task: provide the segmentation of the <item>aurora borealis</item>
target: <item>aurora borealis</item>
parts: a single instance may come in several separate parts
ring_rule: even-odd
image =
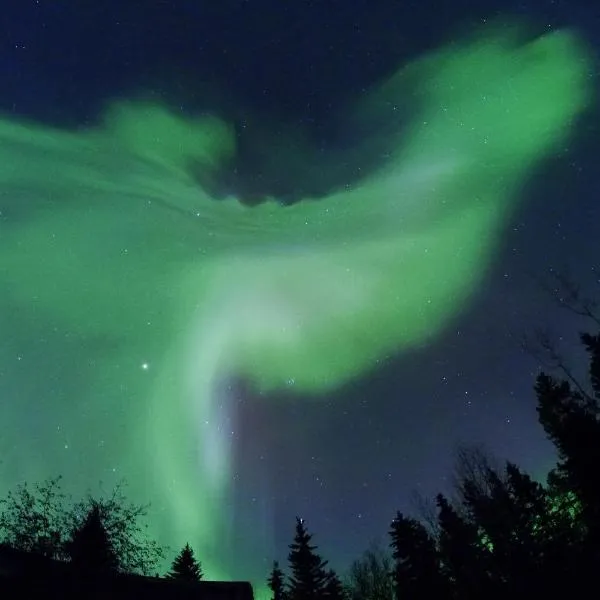
[[[545,160],[555,157],[573,136],[578,120],[590,101],[589,53],[574,31],[555,31],[530,40],[516,27],[491,25],[408,63],[357,99],[352,122],[390,121],[386,139],[390,149],[365,176],[350,184],[343,182],[319,198],[306,198],[287,206],[271,196],[250,207],[234,194],[220,200],[212,195],[206,182],[231,167],[238,153],[234,125],[215,112],[192,116],[176,112],[166,103],[131,96],[112,98],[91,124],[71,128],[4,114],[0,120],[1,256],[3,377],[0,381],[3,467],[0,488],[64,473],[66,484],[79,492],[117,474],[127,480],[132,499],[151,502],[151,533],[173,548],[192,543],[209,577],[260,579],[256,562],[273,558],[267,513],[261,532],[247,532],[254,555],[243,554],[231,525],[236,487],[234,433],[239,424],[235,383],[240,379],[269,404],[292,394],[308,404],[376,370],[380,361],[435,341],[467,309],[483,282],[529,180]],[[409,116],[400,128],[393,113],[410,97]]]

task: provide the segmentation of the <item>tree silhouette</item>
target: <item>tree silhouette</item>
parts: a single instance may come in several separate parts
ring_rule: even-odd
[[[174,560],[172,564],[171,569],[167,577],[170,579],[199,582],[203,576],[200,564],[195,557],[192,548],[187,543]]]
[[[347,597],[346,591],[340,579],[334,570],[330,569],[326,574],[326,580],[322,596],[324,600],[345,600]]]
[[[9,491],[6,497],[0,501],[0,534],[2,541],[14,548],[57,559],[65,559],[64,544],[68,540],[71,527],[71,522],[67,506],[67,497],[62,493],[60,485],[61,478],[59,477],[31,486],[25,484],[18,486],[15,491]]]
[[[74,530],[71,538],[65,546],[72,565],[81,573],[116,571],[118,567],[119,562],[106,529],[102,521],[100,507],[94,504],[80,527]]]
[[[285,600],[286,594],[284,575],[282,570],[280,569],[278,561],[274,561],[272,570],[268,579],[267,584],[272,593],[272,600]]]
[[[92,505],[97,505],[119,561],[119,568],[121,572],[135,573],[150,575],[156,571],[156,567],[164,557],[164,548],[149,536],[146,518],[148,507],[130,502],[124,495],[123,484],[118,484],[109,496],[96,498],[89,497],[75,504],[71,510],[71,514],[78,518],[81,514],[86,515]]]
[[[480,598],[485,597],[489,593],[488,578],[488,564],[489,550],[486,539],[481,539],[476,525],[460,515],[456,509],[443,494],[438,494],[436,500],[439,511],[439,529],[438,546],[441,557],[442,572],[448,581],[452,583],[454,595],[462,599]]]
[[[0,541],[14,548],[61,560],[69,560],[68,544],[74,531],[82,527],[92,509],[97,509],[118,561],[118,571],[147,574],[155,572],[156,566],[164,556],[163,548],[147,536],[147,526],[143,521],[148,508],[131,503],[124,497],[122,485],[118,485],[108,497],[94,498],[90,496],[76,502],[62,492],[60,477],[33,486],[23,485],[8,493],[0,502]]]
[[[479,556],[487,565],[490,588],[504,595],[539,592],[549,574],[546,568],[556,535],[556,522],[551,511],[552,504],[547,489],[519,469],[515,464],[508,462],[501,473],[490,467],[484,475],[486,484],[466,478],[461,484],[464,513],[467,519],[475,528],[479,537]]]
[[[587,383],[580,381],[551,344],[542,338],[542,350],[549,353],[550,363],[563,378],[541,373],[536,379],[535,390],[539,422],[558,451],[558,464],[550,472],[545,485],[535,480],[513,463],[495,461],[479,447],[464,447],[459,451],[454,475],[455,491],[453,502],[440,493],[436,498],[436,508],[427,511],[424,517],[426,524],[398,513],[392,523],[390,532],[393,564],[384,554],[370,551],[351,565],[347,590],[310,545],[311,537],[301,519],[297,519],[296,534],[289,556],[292,573],[289,589],[289,600],[341,599],[347,593],[348,600],[425,600],[431,598],[454,600],[497,600],[515,597],[565,597],[573,592],[573,581],[583,588],[594,589],[600,562],[600,334],[583,333],[579,338],[588,355]],[[600,320],[590,309],[595,305],[575,294],[569,294],[570,302],[578,302],[572,312],[589,317],[599,326]],[[269,582],[272,590],[283,588],[283,576],[276,563]],[[274,600],[284,597],[274,591]]]
[[[600,334],[596,335],[592,335],[588,333],[581,334],[581,340],[587,351],[589,358],[589,373],[590,383],[595,399],[600,401]]]
[[[444,589],[440,568],[439,558],[435,541],[428,533],[423,524],[398,512],[392,523],[390,533],[394,562],[393,577],[396,598],[412,598],[416,600],[438,597],[443,593]]]
[[[460,445],[455,454],[453,478],[456,494],[457,506],[467,506],[474,495],[478,497],[488,497],[499,482],[504,484],[506,476],[503,463],[494,456],[481,444],[473,444],[469,445]]]
[[[540,421],[550,439],[555,445],[558,451],[560,460],[556,472],[557,481],[563,480],[565,487],[574,491],[580,499],[588,527],[600,534],[600,478],[591,474],[597,472],[600,459],[600,407],[598,399],[594,396],[584,394],[574,389],[568,381],[558,381],[543,372],[537,379],[535,389],[538,401],[538,412]]]
[[[575,526],[570,531],[569,575],[589,584],[595,581],[597,566],[600,562],[600,355],[600,335],[585,333],[579,337],[588,355],[588,371],[589,381],[586,385],[569,375],[567,379],[559,379],[542,372],[537,378],[535,388],[538,404],[537,408],[539,420],[549,438],[557,448],[560,460],[548,479],[556,498],[571,502],[570,512],[562,517],[562,524],[568,523],[568,518],[577,515]],[[562,369],[564,373],[570,374],[569,370]]]
[[[350,600],[394,600],[393,563],[388,553],[377,546],[373,546],[358,559],[353,562],[349,570],[347,587]]]
[[[290,600],[319,600],[323,597],[326,584],[328,579],[326,570],[327,564],[316,552],[316,547],[310,544],[312,537],[307,531],[303,519],[296,518],[296,531],[294,541],[290,546],[289,561],[291,572],[289,591]]]

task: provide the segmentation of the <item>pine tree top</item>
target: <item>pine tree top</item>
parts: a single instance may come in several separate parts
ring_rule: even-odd
[[[167,578],[188,581],[199,581],[202,579],[203,575],[200,563],[196,559],[189,543],[188,542],[176,557],[172,564],[171,570],[167,576]]]
[[[326,568],[328,563],[316,553],[317,547],[310,544],[312,537],[308,532],[303,519],[296,518],[296,533],[293,542],[290,546],[289,561],[291,572],[289,591],[292,600],[315,600],[323,596],[327,578]]]

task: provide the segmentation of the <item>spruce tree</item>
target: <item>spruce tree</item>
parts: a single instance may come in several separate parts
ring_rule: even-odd
[[[320,600],[324,595],[325,587],[328,579],[326,569],[327,563],[316,552],[317,547],[310,544],[312,537],[307,531],[303,519],[296,518],[296,531],[294,541],[290,546],[289,561],[291,572],[289,591],[290,600]]]
[[[565,489],[574,491],[581,502],[587,526],[600,541],[600,480],[598,476],[600,460],[600,401],[595,388],[600,377],[600,344],[598,337],[582,336],[590,357],[590,383],[593,391],[588,392],[582,387],[565,380],[558,380],[544,373],[540,374],[537,379],[535,389],[537,395],[539,420],[549,438],[557,448],[560,460],[555,476],[557,481],[563,479]]]
[[[109,536],[103,523],[99,504],[93,504],[81,526],[74,530],[71,539],[66,545],[67,553],[74,568],[83,573],[113,571],[117,570],[119,562]]]
[[[334,570],[330,569],[326,574],[327,579],[325,583],[323,596],[324,600],[346,600],[347,596],[343,585],[340,579]]]
[[[482,555],[488,554],[490,585],[497,593],[506,596],[522,593],[539,594],[541,585],[545,578],[542,572],[542,561],[548,556],[550,529],[554,521],[550,517],[548,497],[545,488],[519,469],[515,464],[508,462],[502,472],[489,467],[485,474],[485,486],[469,480],[461,482],[463,506],[471,523],[475,526],[479,536],[479,547]]]
[[[392,523],[390,534],[394,561],[393,578],[396,598],[411,598],[415,600],[439,597],[443,590],[443,582],[435,542],[421,523],[414,519],[406,517],[399,512]]]
[[[600,475],[600,386],[600,335],[582,334],[580,338],[588,354],[588,382],[584,383],[577,380],[568,368],[562,367],[567,379],[559,379],[542,372],[537,379],[535,389],[538,402],[538,412],[539,420],[549,438],[558,449],[559,463],[549,477],[550,488],[555,496],[567,499],[572,497],[576,500],[570,513],[576,515],[580,525],[572,528],[570,533],[577,533],[577,528],[583,532],[582,541],[572,548],[570,562],[570,578],[580,580],[583,587],[595,584],[597,567],[600,562]]]
[[[438,509],[438,522],[439,526],[438,545],[443,573],[447,581],[451,582],[455,595],[463,600],[479,599],[489,597],[489,583],[488,579],[489,565],[489,552],[485,543],[481,541],[477,525],[462,516],[443,494],[438,494],[436,498]]]
[[[285,584],[283,571],[279,567],[278,561],[274,561],[272,570],[267,582],[267,584],[272,593],[272,600],[285,600],[286,596]]]
[[[183,581],[197,582],[201,580],[203,576],[200,563],[196,559],[192,549],[188,542],[176,557],[172,563],[171,570],[167,576],[170,579],[182,580]]]

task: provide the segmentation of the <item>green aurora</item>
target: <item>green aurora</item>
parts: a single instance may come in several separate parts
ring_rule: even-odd
[[[291,385],[301,394],[318,396],[370,371],[381,358],[413,348],[438,334],[465,306],[485,274],[525,182],[540,162],[562,149],[575,120],[589,101],[587,52],[570,32],[558,32],[524,43],[515,30],[498,29],[431,54],[402,69],[360,101],[357,111],[383,118],[407,98],[418,105],[408,127],[394,134],[393,149],[377,170],[357,184],[285,207],[272,198],[251,208],[232,197],[217,202],[199,182],[236,157],[234,130],[216,117],[186,119],[154,103],[115,101],[98,127],[68,131],[0,118],[0,272],[4,371],[10,384],[2,389],[0,420],[6,429],[1,450],[7,461],[0,475],[0,489],[61,473],[80,490],[96,485],[116,462],[134,501],[151,501],[151,534],[174,549],[191,542],[209,578],[256,578],[256,561],[235,555],[231,526],[232,444],[227,379],[241,376],[266,394]],[[257,531],[255,556],[271,558],[267,532]],[[24,435],[31,439],[31,451],[17,454],[13,449]],[[65,445],[54,443],[57,427],[65,430]],[[70,370],[77,370],[76,383],[65,383]],[[35,414],[54,414],[44,424]]]

